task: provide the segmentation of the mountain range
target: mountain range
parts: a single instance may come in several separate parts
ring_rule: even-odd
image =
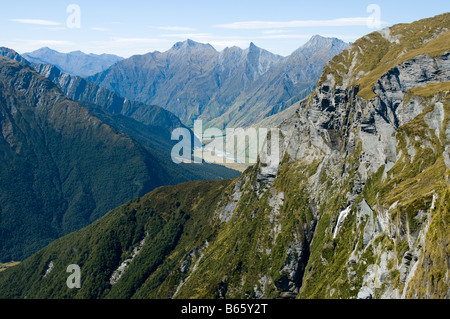
[[[103,71],[115,63],[123,59],[122,57],[110,54],[105,54],[97,55],[92,53],[88,54],[79,51],[75,51],[67,53],[62,53],[51,49],[47,47],[44,47],[34,51],[22,54],[23,57],[30,62],[41,64],[51,64],[56,66],[63,72],[73,75],[81,76],[83,77],[92,75],[97,73]]]
[[[335,38],[327,38],[315,36],[304,45],[287,57],[282,57],[257,47],[252,42],[246,50],[236,47],[229,47],[218,53],[211,45],[188,40],[176,43],[170,50],[163,52],[154,52],[143,55],[136,55],[118,62],[106,70],[89,77],[87,79],[126,98],[160,106],[170,111],[179,117],[186,126],[191,127],[196,119],[201,119],[205,127],[213,126],[222,129],[228,127],[249,126],[271,115],[279,112],[308,95],[315,86],[325,64],[334,56],[346,48],[348,44]]]
[[[0,298],[331,298],[335,299],[406,298],[450,298],[449,262],[450,138],[450,13],[445,14],[407,24],[401,24],[370,33],[354,42],[326,64],[313,91],[304,99],[287,108],[290,116],[281,122],[277,142],[275,134],[269,136],[257,162],[237,178],[217,181],[197,181],[159,188],[116,208],[87,227],[56,240],[21,263],[0,273]],[[161,72],[154,78],[164,79],[166,65],[156,58],[160,53],[126,59],[94,79],[99,83],[119,74],[118,65],[142,59],[143,69],[160,67]],[[30,83],[41,83],[39,90],[50,92],[35,100],[38,111],[47,100],[66,103],[49,80],[40,81],[36,72]],[[81,271],[81,288],[70,289],[66,286],[67,266],[77,264]],[[200,74],[199,61],[218,54],[206,46],[191,62],[192,69],[186,69],[186,77],[195,70]],[[18,63],[3,59],[2,75],[9,80]],[[6,143],[13,143],[8,154],[15,156],[19,147],[3,128]],[[270,67],[274,57],[270,55],[261,59],[260,73]],[[178,50],[193,51],[192,43],[179,43],[166,57]],[[267,161],[276,146],[280,148],[279,161]],[[1,100],[11,108],[18,103],[6,95]],[[18,92],[11,96],[31,90],[22,84],[14,86]],[[34,96],[24,95],[19,102],[25,102]],[[121,81],[126,82],[125,73],[121,73]],[[6,80],[1,84],[11,90]],[[260,74],[253,69],[248,75]]]
[[[1,133],[0,137],[2,165],[0,171],[0,261],[21,260],[27,257],[58,237],[86,226],[113,208],[162,185],[171,185],[193,180],[218,179],[236,177],[240,173],[217,165],[203,164],[174,164],[171,159],[171,150],[176,141],[171,141],[171,129],[184,126],[177,117],[161,108],[127,100],[80,78],[63,73],[55,66],[30,63],[11,49],[0,48],[0,81]]]

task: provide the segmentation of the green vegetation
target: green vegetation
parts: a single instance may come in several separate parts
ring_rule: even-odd
[[[175,263],[171,262],[170,258],[178,257],[177,262],[188,252],[215,234],[210,224],[217,199],[230,180],[214,182],[193,182],[172,187],[162,187],[143,197],[133,200],[114,210],[87,227],[57,240],[16,266],[0,274],[0,298],[129,298],[135,296],[149,296],[156,293],[161,283],[174,269]],[[126,259],[130,258],[133,250],[145,238],[144,245],[129,269],[113,287],[109,281],[114,271]],[[67,274],[66,267],[71,264],[78,264],[81,269],[82,289],[69,289],[66,285]],[[54,268],[44,277],[50,262],[54,263]]]
[[[388,267],[393,270],[385,279],[386,283],[375,291],[375,297],[380,297],[390,283],[401,292],[405,285],[399,283],[400,275],[398,268],[406,251],[411,249],[407,240],[407,235],[416,236],[425,226],[427,219],[426,212],[430,210],[435,195],[445,206],[442,197],[448,196],[448,169],[444,163],[443,152],[446,139],[445,132],[448,123],[444,120],[440,135],[436,137],[436,131],[428,125],[426,119],[436,108],[439,101],[444,107],[444,119],[448,119],[449,109],[449,82],[432,83],[409,90],[403,100],[404,105],[414,98],[426,107],[421,115],[399,128],[396,134],[399,159],[388,172],[383,164],[375,173],[369,176],[360,195],[355,204],[359,203],[364,199],[373,210],[375,217],[378,209],[382,211],[389,208],[392,230],[397,229],[393,239],[383,234],[364,248],[362,235],[365,225],[364,221],[358,227],[352,214],[347,217],[336,239],[331,238],[332,232],[337,218],[336,214],[344,208],[342,201],[352,186],[352,179],[330,182],[334,175],[326,170],[322,173],[320,182],[327,187],[327,201],[323,206],[311,248],[311,253],[299,298],[355,298],[362,284],[362,279],[369,265],[378,264],[381,252],[392,252],[397,259],[388,259]],[[450,34],[447,32],[419,47],[419,43],[411,43],[411,52],[398,57],[393,49],[385,45],[389,42],[378,33],[374,33],[355,42],[353,48],[362,46],[365,60],[353,68],[352,75],[362,71],[370,75],[348,82],[352,85],[360,85],[359,95],[368,99],[374,97],[367,95],[375,81],[385,72],[394,66],[419,54],[427,53],[434,57],[449,49],[444,44]],[[442,297],[447,292],[445,256],[447,250],[448,234],[446,220],[448,216],[448,209],[438,208],[431,215],[431,224],[426,239],[427,245],[420,269],[408,289],[408,296],[426,296],[426,282],[433,282],[434,296]],[[355,57],[352,51],[344,51],[327,66],[335,77],[336,85],[342,85],[343,77]],[[358,165],[359,150],[345,159],[345,166],[350,176],[354,174],[353,167]],[[438,24],[448,23],[449,14],[437,17],[431,29],[425,28],[429,35],[434,32],[433,28]],[[440,244],[434,247],[429,244],[439,236]],[[394,27],[395,32],[401,33],[400,27]],[[429,274],[424,269],[433,269],[433,274]],[[426,37],[417,33],[408,36]],[[326,69],[321,80],[326,80]],[[419,26],[415,24],[413,29]]]
[[[24,65],[5,58],[0,58],[0,112],[9,137],[0,139],[0,151],[2,155],[0,193],[0,261],[21,260],[42,248],[56,238],[87,225],[114,207],[144,193],[160,184],[158,176],[151,172],[156,168],[151,166],[152,158],[148,152],[129,137],[104,124],[86,109],[64,97],[53,84]],[[23,86],[23,90],[17,90],[17,86]],[[36,107],[38,96],[40,105]]]
[[[0,262],[25,259],[57,238],[88,225],[112,209],[132,199],[145,194],[161,185],[170,185],[193,180],[232,178],[238,176],[239,172],[211,164],[188,164],[178,165],[172,162],[170,154],[172,143],[168,129],[162,129],[156,125],[180,124],[159,108],[148,106],[144,118],[152,124],[145,124],[120,114],[110,114],[104,109],[116,107],[119,97],[112,98],[113,104],[94,105],[90,103],[97,94],[84,98],[81,104],[72,101],[61,93],[53,83],[24,64],[0,56],[0,115],[1,121],[0,146],[1,162],[0,173]],[[126,102],[137,113],[142,113],[144,106],[137,103]],[[84,88],[80,83],[76,93]],[[75,84],[82,79],[72,78]],[[94,93],[97,88],[90,87]]]
[[[450,192],[448,186],[437,203],[433,213],[432,218],[427,235],[423,258],[420,262],[420,266],[417,271],[410,285],[410,288],[407,293],[407,297],[424,298],[432,298],[441,299],[445,298],[449,287],[447,276],[448,272],[448,257],[450,254],[450,235],[448,231],[450,220],[449,204],[450,198]],[[447,178],[450,176],[447,172]]]
[[[441,43],[450,43],[450,32],[447,31],[450,27],[450,14],[446,13],[429,19],[425,19],[409,24],[402,24],[396,25],[390,28],[389,36],[395,41],[391,42],[378,32],[374,32],[357,40],[346,50],[332,59],[326,66],[318,84],[319,85],[325,81],[328,74],[334,75],[337,86],[343,86],[343,77],[349,77],[347,87],[356,86],[360,87],[358,95],[367,100],[376,97],[372,89],[375,83],[381,76],[392,68],[401,63],[409,60],[421,54],[427,54],[433,57],[440,55],[449,49]]]

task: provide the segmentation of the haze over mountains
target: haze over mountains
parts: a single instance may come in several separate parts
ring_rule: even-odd
[[[58,67],[61,71],[72,75],[87,76],[103,71],[115,63],[123,59],[122,57],[110,54],[103,54],[99,55],[93,54],[87,54],[80,51],[75,51],[67,53],[62,53],[46,47],[28,53],[23,53],[22,56],[30,62],[42,64],[52,64]]]
[[[322,71],[323,66],[334,56],[346,48],[348,44],[338,39],[314,36],[311,40],[287,57],[279,56],[257,47],[252,42],[246,50],[235,47],[227,48],[218,53],[211,45],[188,40],[177,43],[167,52],[155,52],[130,57],[115,64],[106,70],[86,79],[113,91],[126,98],[160,106],[174,113],[188,126],[192,126],[194,119],[202,119],[206,127],[213,126],[222,129],[226,127],[248,126],[282,110],[303,98],[313,89]]]

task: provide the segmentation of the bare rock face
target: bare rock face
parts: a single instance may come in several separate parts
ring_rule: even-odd
[[[424,110],[419,108],[415,103],[407,104],[402,103],[403,98],[407,91],[413,88],[422,87],[431,82],[445,82],[449,81],[450,73],[450,67],[449,52],[444,54],[433,58],[427,54],[420,55],[397,66],[385,73],[377,82],[374,87],[374,91],[380,98],[380,103],[377,107],[377,112],[384,118],[398,127],[410,121],[418,115]],[[397,109],[401,106],[400,110]]]

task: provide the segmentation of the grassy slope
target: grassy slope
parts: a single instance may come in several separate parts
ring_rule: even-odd
[[[350,72],[351,76],[348,80],[349,86],[359,85],[360,89],[358,95],[367,100],[375,97],[372,88],[376,81],[386,72],[395,66],[416,56],[426,53],[433,57],[443,54],[449,48],[441,43],[449,43],[450,39],[450,32],[446,32],[450,29],[450,13],[446,13],[432,18],[422,20],[408,24],[402,24],[396,25],[390,28],[390,36],[398,41],[396,42],[390,42],[378,32],[374,32],[357,40],[346,50],[341,54],[335,57],[325,66],[324,71],[318,83],[318,86],[325,81],[328,74],[334,74],[337,86],[343,85],[343,76]],[[357,63],[351,66],[356,58]]]

